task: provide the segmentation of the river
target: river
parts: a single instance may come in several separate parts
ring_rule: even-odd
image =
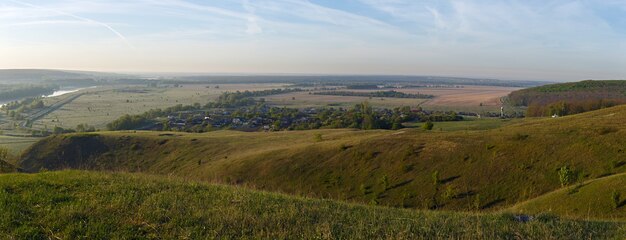
[[[51,94],[41,96],[44,98],[61,96],[63,95],[72,93],[80,91],[86,89],[94,88],[97,86],[91,86],[93,87],[77,88],[72,88],[60,89],[55,91]],[[17,100],[12,100],[10,101],[0,101],[0,107],[1,107],[11,102],[15,101]]]

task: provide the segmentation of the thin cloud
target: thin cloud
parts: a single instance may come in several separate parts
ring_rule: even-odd
[[[21,1],[15,0],[8,0],[11,2],[21,5],[41,10],[44,10],[54,12],[58,14],[67,16],[89,23],[101,26],[107,29],[113,33],[122,40],[125,44],[131,48],[135,47],[129,42],[125,36],[115,29],[109,25],[105,23],[88,18],[83,17],[79,16],[66,12],[54,9],[51,9],[42,7],[29,3]]]

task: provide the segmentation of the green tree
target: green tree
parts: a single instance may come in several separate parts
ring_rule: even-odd
[[[422,127],[423,129],[428,130],[432,130],[434,126],[434,124],[430,121],[428,121],[424,123]]]

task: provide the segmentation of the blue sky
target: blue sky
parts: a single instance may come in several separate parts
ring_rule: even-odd
[[[626,1],[610,0],[565,1],[415,0],[207,0],[56,0],[0,0],[0,68],[55,68],[104,71],[141,72],[251,73],[365,74],[434,75],[549,80],[626,79]]]

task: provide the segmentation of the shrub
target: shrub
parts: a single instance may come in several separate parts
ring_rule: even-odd
[[[454,198],[456,194],[456,192],[453,186],[449,185],[446,188],[446,189],[443,196],[444,200],[444,201],[448,201]]]
[[[437,188],[440,182],[439,177],[439,173],[438,171],[434,171],[431,176],[431,177],[433,181],[433,183]]]
[[[341,144],[340,146],[340,150],[343,151],[344,151],[350,148],[351,147],[345,144]]]
[[[363,184],[361,184],[359,189],[360,189],[361,192],[363,196],[367,195],[368,191],[367,192],[368,188]]]
[[[314,139],[316,142],[320,142],[323,141],[323,137],[322,134],[318,133],[316,133],[314,137]]]
[[[410,172],[414,169],[414,165],[412,164],[406,164],[408,165],[404,165],[403,168],[403,172],[406,173]]]
[[[427,121],[427,122],[423,124],[422,128],[425,130],[432,130],[434,126],[434,125],[431,121]]]
[[[473,209],[476,210],[480,210],[482,207],[482,203],[480,202],[482,202],[480,194],[476,194],[473,202],[472,203]]]
[[[611,198],[613,206],[616,209],[620,207],[621,203],[621,195],[617,190],[613,190],[612,195],[611,193]]]
[[[389,187],[389,180],[387,175],[383,175],[381,179],[381,183],[383,187],[384,190],[387,190]]]
[[[526,134],[517,133],[514,137],[515,140],[521,141],[526,140],[529,136],[530,135]]]
[[[559,179],[562,187],[568,186],[568,185],[572,183],[574,174],[572,170],[568,167],[566,166],[564,166],[559,169]]]

